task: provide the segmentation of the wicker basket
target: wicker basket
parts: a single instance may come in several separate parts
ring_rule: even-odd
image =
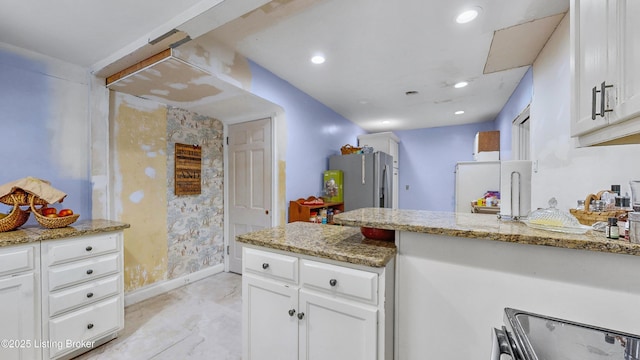
[[[341,147],[341,151],[342,155],[344,155],[358,153],[358,152],[363,149],[361,148],[351,146],[353,145],[347,144]]]
[[[20,189],[16,189],[13,193],[0,197],[0,202],[7,205],[11,205],[30,206],[30,194]],[[38,197],[34,197],[34,205],[47,205],[48,203],[44,200]]]
[[[627,212],[626,210],[617,210],[596,212],[586,211],[584,210],[570,209],[570,213],[576,217],[581,224],[590,226],[597,222],[601,221],[605,222],[611,217],[617,217]]]
[[[29,209],[23,210],[15,203],[12,210],[6,217],[0,219],[0,232],[4,232],[13,230],[25,224],[28,219],[30,215]]]
[[[611,217],[617,217],[620,215],[627,213],[627,210],[622,210],[618,209],[614,210],[598,211],[590,211],[589,207],[591,200],[600,200],[602,194],[608,190],[603,190],[594,195],[595,194],[590,194],[586,197],[585,204],[585,210],[570,209],[570,213],[576,217],[581,224],[590,226],[597,222],[605,222]]]
[[[75,222],[79,218],[80,214],[75,214],[68,216],[61,217],[57,217],[53,218],[42,215],[42,210],[48,206],[44,205],[38,209],[35,208],[35,202],[36,204],[35,196],[30,196],[30,206],[33,213],[38,223],[42,226],[49,229],[53,229],[65,227]]]

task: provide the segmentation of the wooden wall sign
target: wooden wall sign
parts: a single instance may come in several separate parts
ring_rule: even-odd
[[[201,163],[202,151],[201,146],[175,143],[175,195],[192,195],[201,193]]]

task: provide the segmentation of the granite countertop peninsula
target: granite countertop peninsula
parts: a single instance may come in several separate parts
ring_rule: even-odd
[[[612,240],[605,237],[604,233],[590,230],[583,234],[570,234],[558,232],[533,229],[521,222],[499,220],[496,215],[486,214],[478,214],[378,208],[363,208],[334,215],[334,222],[343,225],[360,227],[360,226],[457,237],[485,239],[507,242],[547,246],[640,256],[640,245],[621,240]]]
[[[236,236],[239,242],[280,250],[355,264],[373,267],[384,267],[397,253],[394,242],[377,241],[365,238],[361,233],[359,228],[301,222],[295,222],[284,225]]]
[[[113,231],[122,230],[130,227],[130,224],[107,220],[83,220],[72,224],[66,227],[57,229],[47,229],[38,225],[28,226],[24,226],[15,230],[4,232],[0,232],[0,247],[21,244],[25,244],[39,241],[59,239],[79,236],[96,234]]]

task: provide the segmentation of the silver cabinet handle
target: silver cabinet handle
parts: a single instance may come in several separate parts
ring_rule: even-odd
[[[295,309],[292,309],[288,310],[288,312],[289,316],[293,317],[294,316],[296,312]]]
[[[262,266],[262,267],[265,271],[269,266],[269,264],[267,263],[263,263]]]
[[[600,112],[599,116],[604,117],[606,112],[610,112],[614,110],[610,109],[605,109],[605,89],[607,88],[611,88],[614,86],[612,85],[606,85],[606,82],[603,81],[601,84],[600,89],[601,102],[600,107]]]
[[[330,279],[329,283],[332,287],[337,285],[337,280],[335,279]]]
[[[297,314],[298,319],[301,320],[304,318],[304,314],[305,313],[301,312]]]
[[[599,113],[596,113],[596,98],[597,100],[596,94],[601,91],[599,91],[595,85],[592,89],[592,112],[591,116],[592,120],[595,120],[597,115],[599,115]]]

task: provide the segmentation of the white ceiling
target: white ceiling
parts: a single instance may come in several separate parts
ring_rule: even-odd
[[[103,68],[117,54],[125,54],[132,44],[153,34],[160,34],[177,27],[202,42],[209,38],[226,44],[369,131],[379,131],[463,124],[492,120],[504,105],[527,69],[523,64],[531,63],[559,20],[533,21],[568,11],[569,0],[407,0],[394,1],[372,0],[274,0],[249,14],[245,8],[230,21],[200,21],[215,30],[201,36],[188,26],[178,27],[198,11],[247,4],[247,0],[225,0],[221,6],[214,7],[221,0],[145,0],[127,1],[65,0],[57,2],[29,0],[16,1],[0,0],[0,41],[93,69],[100,63]],[[470,5],[482,7],[481,15],[472,23],[461,25],[455,23],[456,15]],[[328,58],[323,65],[312,65],[308,59],[319,51]],[[471,83],[465,89],[455,89],[451,86],[462,79]],[[485,66],[505,70],[483,74]],[[504,36],[493,38],[494,32],[500,29]],[[406,91],[418,91],[417,95],[405,96]],[[266,1],[253,0],[252,8]],[[456,110],[465,110],[465,115],[453,115]],[[487,65],[490,48],[493,55]],[[530,53],[523,61],[521,54]]]

